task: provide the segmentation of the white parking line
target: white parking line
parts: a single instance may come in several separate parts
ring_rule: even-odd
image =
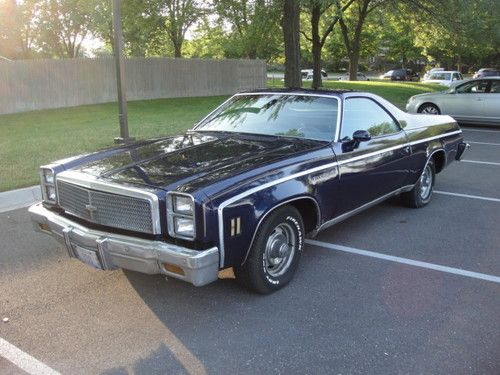
[[[439,194],[453,196],[461,197],[466,198],[482,200],[488,201],[499,202],[500,204],[500,199],[496,198],[473,195],[457,193],[435,190],[432,192]]]
[[[424,262],[380,253],[334,244],[324,242],[310,239],[306,239],[305,243],[312,245],[339,251],[385,260],[389,261],[413,266],[462,276],[472,278],[498,283],[500,284],[500,277],[461,269]]]
[[[500,166],[500,163],[496,162],[477,161],[473,160],[461,160],[461,162],[473,163],[478,164],[493,165]]]
[[[54,370],[23,351],[0,337],[0,356],[8,360],[14,364],[19,368],[28,373],[34,375],[60,375],[60,373]]]
[[[500,134],[500,131],[494,130],[477,129],[467,128],[460,128],[464,131],[468,131],[483,132],[490,132]]]
[[[467,141],[467,143],[472,144],[486,145],[495,146],[500,146],[500,143],[495,143],[483,142]]]

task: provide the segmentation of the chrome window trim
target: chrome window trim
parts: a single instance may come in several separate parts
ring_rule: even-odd
[[[166,194],[166,206],[167,218],[167,229],[168,233],[171,237],[193,241],[196,237],[196,214],[195,216],[196,207],[194,197],[190,194],[182,192],[171,191]],[[193,235],[192,237],[180,235],[175,232],[174,221],[174,217],[189,218],[193,220]],[[175,195],[180,196],[184,196],[190,198],[192,202],[193,211],[192,215],[188,215],[175,212],[173,205],[173,199]]]
[[[156,194],[137,188],[110,182],[99,181],[97,177],[73,171],[65,171],[58,174],[58,180],[70,183],[82,187],[98,191],[114,194],[127,196],[141,199],[145,199],[150,202],[153,228],[153,235],[161,234],[161,226],[159,200]],[[56,183],[56,192],[59,205],[59,196]]]
[[[395,146],[355,157],[337,162],[330,163],[310,169],[260,185],[250,189],[233,197],[226,200],[219,204],[217,211],[218,215],[218,228],[219,240],[220,262],[220,268],[224,266],[225,253],[224,238],[223,211],[227,206],[249,195],[268,188],[293,179],[322,170],[356,161],[390,151],[416,144],[423,143],[436,139],[447,137],[452,135],[461,134],[461,129],[456,131],[450,132],[416,141]]]
[[[299,96],[318,97],[335,99],[337,102],[337,113],[335,134],[333,138],[330,142],[338,139],[339,129],[342,110],[342,101],[339,96],[334,95],[320,94],[309,93],[291,92],[276,92],[259,92],[239,93],[235,94],[225,101],[212,112],[197,123],[193,130],[196,130],[200,126],[216,112],[235,97],[244,96],[272,95],[295,96]],[[320,138],[320,141],[324,141],[326,142],[328,141]],[[311,139],[309,138],[303,138],[306,139]]]
[[[394,115],[394,114],[387,109],[379,102],[374,98],[370,96],[355,94],[352,95],[349,95],[344,98],[344,105],[347,100],[352,99],[359,99],[357,98],[367,99],[372,101],[386,113],[388,114],[390,118],[394,121],[399,130],[399,131],[392,133],[383,134],[376,136],[372,136],[371,140],[392,135],[400,133],[403,129],[400,123]],[[340,143],[340,129],[339,133],[335,140]],[[345,113],[342,111],[342,125],[343,127]]]

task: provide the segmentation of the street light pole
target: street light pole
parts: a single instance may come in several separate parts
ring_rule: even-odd
[[[129,137],[126,89],[123,49],[123,36],[121,15],[122,1],[120,0],[113,0],[113,21],[114,43],[114,54],[116,69],[117,88],[119,111],[120,137],[115,138],[115,143],[126,143],[132,141],[133,139]]]

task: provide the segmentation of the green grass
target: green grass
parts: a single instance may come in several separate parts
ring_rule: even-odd
[[[119,127],[117,119],[117,104],[105,104],[30,112],[0,116],[0,191],[8,190],[38,184],[38,166],[61,158],[97,150],[113,144],[113,138],[119,135]],[[180,133],[187,129],[223,101],[225,97],[215,97],[168,99],[129,102],[129,123],[130,135],[137,138],[143,138]],[[349,89],[372,92],[381,96],[403,108],[409,96],[425,92],[443,90],[437,86],[414,83],[381,82],[377,81],[363,82],[351,82],[325,81],[325,87],[332,89]],[[275,80],[276,87],[282,87],[282,81]],[[268,87],[272,87],[271,79]]]
[[[370,92],[381,96],[388,100],[402,109],[404,108],[409,98],[414,95],[427,92],[442,91],[446,88],[442,86],[430,84],[425,84],[414,82],[403,82],[377,81],[362,81],[358,82],[340,81],[323,81],[324,88],[329,89],[345,89]],[[273,80],[268,80],[268,87],[283,87],[283,83],[281,80],[275,79],[273,85]],[[304,83],[304,87],[310,87],[312,82],[308,81]]]
[[[117,117],[117,104],[108,104],[84,106],[60,109],[37,111],[0,116],[0,191],[8,190],[38,184],[38,166],[64,157],[97,150],[112,145],[114,137],[119,136],[119,127]],[[130,135],[137,138],[143,138],[180,133],[189,128],[226,98],[225,97],[215,97],[169,99],[129,102],[129,127]]]

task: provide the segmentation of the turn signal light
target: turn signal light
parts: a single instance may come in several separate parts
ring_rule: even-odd
[[[182,268],[178,266],[172,264],[164,263],[164,268],[169,272],[171,272],[179,275],[184,276],[185,274]]]

